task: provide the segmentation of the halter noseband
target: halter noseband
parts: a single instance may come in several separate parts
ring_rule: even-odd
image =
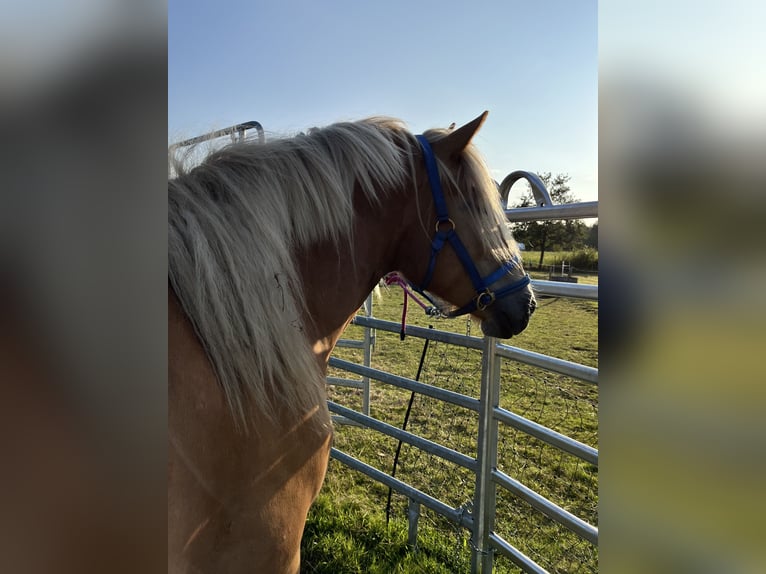
[[[448,313],[446,317],[455,317],[485,309],[496,300],[522,289],[531,282],[528,274],[511,284],[493,292],[490,287],[511,272],[519,264],[517,259],[502,263],[500,267],[486,277],[482,277],[456,231],[454,221],[449,218],[446,202],[441,185],[435,156],[428,140],[422,135],[417,135],[417,139],[422,147],[427,173],[436,211],[435,235],[432,241],[430,258],[426,273],[421,285],[413,285],[414,289],[431,300],[425,292],[431,282],[435,268],[437,256],[448,241],[467,272],[476,292],[477,296],[465,305]]]

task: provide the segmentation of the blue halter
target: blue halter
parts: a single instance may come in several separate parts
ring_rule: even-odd
[[[431,247],[431,255],[425,276],[420,286],[413,285],[414,289],[429,299],[425,292],[431,282],[435,268],[437,255],[448,241],[467,272],[477,294],[475,298],[465,305],[448,313],[447,317],[455,317],[485,309],[496,300],[522,289],[531,282],[528,274],[513,283],[495,291],[489,289],[492,285],[502,279],[518,265],[517,259],[503,263],[497,270],[485,277],[481,276],[467,250],[455,230],[455,222],[449,218],[446,202],[441,185],[436,160],[430,144],[423,134],[416,136],[422,147],[429,182],[435,206],[437,221]]]

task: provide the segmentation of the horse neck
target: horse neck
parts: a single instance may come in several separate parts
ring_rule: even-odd
[[[394,194],[383,201],[382,205],[374,206],[357,191],[354,198],[355,214],[352,239],[348,241],[342,239],[338,246],[327,240],[301,250],[298,257],[306,304],[305,329],[318,360],[325,365],[335,344],[343,331],[382,276],[396,268],[396,260],[404,230],[408,225],[406,219],[413,218],[413,210],[402,208],[407,194]]]

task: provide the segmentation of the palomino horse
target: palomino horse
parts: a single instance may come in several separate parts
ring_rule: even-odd
[[[506,338],[523,331],[536,304],[506,223],[493,180],[470,142],[487,113],[457,130],[432,130],[414,137],[396,120],[376,118],[313,130],[308,134],[263,144],[238,143],[210,155],[200,166],[169,181],[169,383],[168,572],[289,573],[299,572],[300,542],[307,513],[322,484],[327,466],[332,430],[326,403],[325,372],[328,358],[341,333],[379,279],[397,269],[420,291],[427,290],[458,307],[452,314],[471,313],[481,319],[484,334]]]

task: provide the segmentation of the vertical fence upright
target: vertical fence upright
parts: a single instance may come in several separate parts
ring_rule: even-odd
[[[363,336],[362,340],[341,338],[337,343],[337,347],[360,349],[363,353],[362,364],[369,369],[371,365],[372,355],[375,345],[376,334],[374,329],[368,326],[363,326]],[[361,412],[366,415],[370,415],[370,376],[362,374],[360,379],[353,379],[331,376],[326,377],[328,384],[359,389],[361,393]],[[362,309],[364,318],[373,318],[373,293],[370,293],[364,303]],[[333,421],[343,424],[356,424],[341,416],[334,416]]]
[[[375,339],[375,330],[369,327],[364,327],[363,344],[363,364],[367,367],[371,366],[372,355]],[[368,416],[370,413],[370,378],[367,376],[362,376],[362,412]],[[366,317],[370,318],[373,317],[373,294],[370,292],[363,306]]]
[[[482,371],[481,380],[479,422],[477,452],[477,471],[473,504],[473,522],[471,569],[472,574],[487,574],[492,572],[494,560],[494,552],[490,544],[490,536],[494,529],[496,494],[496,487],[491,475],[497,464],[498,423],[494,416],[495,407],[499,406],[501,358],[496,353],[497,339],[493,337],[485,337],[483,341]]]

